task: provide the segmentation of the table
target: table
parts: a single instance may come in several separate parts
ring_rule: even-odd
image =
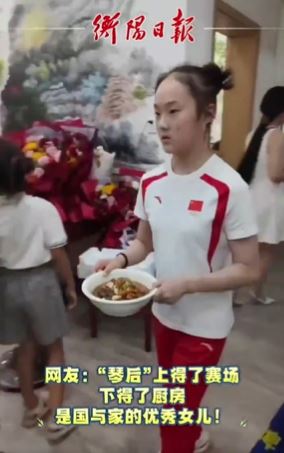
[[[146,352],[152,352],[152,315],[151,304],[149,304],[139,312],[139,313],[133,316],[143,318],[144,326],[144,348]],[[99,310],[95,306],[89,302],[90,329],[91,337],[94,338],[98,338],[98,314]]]

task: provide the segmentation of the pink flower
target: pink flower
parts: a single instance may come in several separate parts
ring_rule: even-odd
[[[43,135],[39,134],[41,135],[35,135],[27,136],[26,139],[26,143],[35,142],[37,143],[38,142],[44,138]]]
[[[40,167],[44,167],[48,165],[51,161],[50,157],[46,156],[43,157],[38,160],[38,163]]]
[[[55,162],[59,162],[61,157],[61,151],[57,148],[50,142],[48,142],[48,145],[45,150],[47,155],[52,158]]]
[[[56,154],[55,153],[54,158],[55,162],[59,163],[58,162],[60,161],[61,157],[61,152],[59,149]]]
[[[33,174],[38,178],[41,178],[44,174],[45,173],[43,169],[43,168],[38,167],[34,170]]]
[[[109,196],[107,199],[108,205],[109,208],[113,207],[115,205],[116,201],[114,197],[113,196]]]

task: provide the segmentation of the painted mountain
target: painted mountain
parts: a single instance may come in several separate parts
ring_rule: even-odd
[[[144,47],[126,49],[118,45],[112,46],[108,40],[102,39],[95,41],[93,35],[92,21],[97,11],[112,15],[117,11],[121,11],[121,18],[125,21],[137,15],[135,0],[98,0],[94,1],[86,0],[24,0],[16,1],[9,24],[10,42],[9,78],[2,95],[5,112],[4,132],[16,131],[29,127],[37,120],[54,120],[72,117],[80,117],[89,123],[96,123],[110,151],[116,152],[117,159],[133,164],[155,165],[161,161],[163,154],[153,127],[153,111],[152,102],[153,86],[160,68],[156,66]]]

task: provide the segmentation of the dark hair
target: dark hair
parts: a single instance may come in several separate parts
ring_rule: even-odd
[[[260,148],[264,137],[269,127],[270,123],[282,113],[284,113],[284,87],[279,86],[269,89],[263,98],[260,106],[260,110],[263,114],[263,118],[255,131],[251,139],[246,152],[238,168],[238,172],[247,183],[250,184],[253,178]]]
[[[155,89],[156,92],[161,83],[169,77],[172,76],[188,88],[196,102],[197,108],[197,113],[199,117],[206,112],[207,107],[212,103],[216,105],[216,100],[217,96],[221,90],[230,90],[233,86],[233,80],[232,73],[229,69],[223,70],[217,65],[214,63],[210,63],[204,66],[183,65],[177,66],[159,77]]]
[[[0,193],[8,196],[12,196],[25,190],[26,180],[26,176],[33,171],[34,167],[32,159],[27,158],[19,148],[15,145],[1,138],[0,139]]]

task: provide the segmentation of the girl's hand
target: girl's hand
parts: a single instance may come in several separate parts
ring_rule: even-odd
[[[105,276],[106,275],[110,274],[113,270],[123,268],[125,261],[123,257],[124,256],[119,256],[114,259],[110,260],[102,260],[98,262],[95,268],[95,272],[104,271]]]
[[[73,289],[68,289],[67,287],[66,292],[66,296],[68,301],[67,308],[68,310],[72,310],[73,309],[77,306],[78,303],[78,299],[76,291]]]
[[[163,282],[159,282],[154,286],[158,289],[154,297],[155,302],[159,302],[157,303],[172,305],[178,302],[182,296],[188,292],[187,284],[186,280],[182,279],[178,279],[174,280],[171,280]]]

